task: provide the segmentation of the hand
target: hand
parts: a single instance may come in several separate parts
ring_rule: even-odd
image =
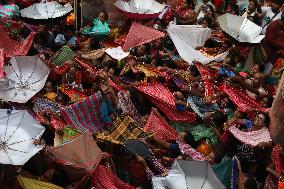
[[[138,162],[142,164],[146,169],[148,166],[144,158],[140,156],[137,156],[137,158]]]

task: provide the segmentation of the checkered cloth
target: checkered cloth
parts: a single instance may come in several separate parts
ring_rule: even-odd
[[[135,189],[135,187],[129,185],[118,178],[110,169],[105,166],[101,165],[99,165],[95,170],[93,176],[93,180],[92,185],[97,189]]]
[[[157,30],[140,24],[133,22],[128,34],[123,47],[124,50],[127,51],[131,48],[147,43],[163,37],[165,36],[165,33],[161,32]]]
[[[17,41],[13,39],[8,35],[3,26],[0,26],[0,39],[1,37],[0,44],[0,49],[5,49],[5,53],[6,57],[19,56],[25,56],[28,52],[33,42],[35,35],[35,33],[33,32],[23,41]]]
[[[174,141],[177,139],[178,135],[178,133],[162,118],[157,114],[155,110],[152,110],[145,127],[144,130],[148,132],[153,132],[157,137],[167,141]]]
[[[101,95],[97,93],[83,100],[73,104],[69,106],[63,107],[61,110],[61,116],[63,117],[67,124],[81,132],[91,132],[91,133],[99,131],[103,131],[103,124],[100,119],[100,103]]]
[[[110,142],[116,144],[124,144],[127,140],[131,139],[148,138],[152,136],[152,134],[151,133],[147,133],[145,132],[135,124],[135,122],[131,117],[127,116],[123,116],[117,119],[112,126],[109,127],[108,133],[100,133],[96,136],[98,140],[104,142],[102,141]]]
[[[58,66],[63,64],[65,62],[69,60],[72,60],[75,56],[76,54],[67,46],[63,46],[52,58],[51,56],[50,62]]]

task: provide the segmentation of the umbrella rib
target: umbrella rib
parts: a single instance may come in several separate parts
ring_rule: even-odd
[[[22,115],[20,123],[18,125],[11,135],[9,137],[5,142],[7,142],[13,135],[16,131],[21,125],[23,121],[24,116],[25,118],[26,113],[26,112]]]
[[[9,147],[7,147],[7,149],[17,152],[25,153],[25,154],[29,152],[20,151],[22,150],[13,149]]]
[[[6,124],[5,133],[3,141],[4,140],[5,141],[6,136],[7,132],[7,129],[10,118],[10,114],[8,114],[8,116]]]
[[[33,138],[25,140],[14,142],[9,144],[9,146],[16,144],[17,144],[31,140],[34,140],[36,138]]]
[[[205,178],[201,186],[201,189],[203,189],[204,186],[208,176],[208,162],[206,165],[206,173]]]
[[[8,154],[8,152],[6,148],[4,150],[8,158],[12,165],[13,165],[13,161],[12,160]]]
[[[20,77],[16,72],[13,67],[14,66],[10,66],[15,74],[16,74],[16,76],[19,80]]]

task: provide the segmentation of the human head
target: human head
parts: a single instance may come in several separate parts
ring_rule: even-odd
[[[104,22],[108,20],[108,16],[106,12],[104,11],[100,11],[100,13],[98,15],[98,19],[102,22]]]
[[[205,114],[204,119],[206,123],[207,124],[214,125],[218,127],[219,126],[223,125],[226,120],[226,118],[224,114],[222,112],[218,111],[217,112],[213,112],[207,113]]]
[[[268,97],[265,97],[261,100],[260,104],[261,102],[261,107],[267,108],[271,108],[274,98],[271,96],[266,96]]]
[[[197,18],[196,14],[198,14],[193,10],[187,10],[189,11],[187,19],[188,19],[189,23],[189,25],[193,25],[197,23]]]
[[[52,32],[54,36],[55,34],[55,36],[61,32],[61,28],[59,24],[54,24],[52,28]]]
[[[49,93],[54,92],[54,86],[52,82],[53,81],[47,81],[45,84],[45,85],[44,89],[46,93]]]
[[[194,148],[196,148],[198,145],[196,141],[194,140],[194,136],[188,131],[184,131],[186,132],[182,132],[179,137],[179,141],[180,140]]]
[[[273,12],[278,12],[283,4],[284,3],[283,0],[273,0],[270,2],[270,6]]]
[[[38,28],[38,33],[40,34],[44,34],[47,30],[46,26],[44,25],[39,25]]]
[[[65,40],[71,39],[74,35],[74,28],[71,26],[66,26],[65,31],[65,36],[67,39]]]
[[[262,64],[254,64],[253,69],[252,67],[252,71],[254,74],[259,72],[263,73],[265,69],[265,66]]]
[[[254,121],[254,127],[258,130],[262,128],[263,127],[267,127],[269,125],[270,119],[268,115],[264,113],[258,113],[255,118]]]
[[[248,6],[248,11],[250,12],[254,12],[256,10],[257,6],[258,6],[257,1],[253,0],[250,0]]]

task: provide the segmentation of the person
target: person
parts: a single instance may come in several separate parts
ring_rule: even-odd
[[[257,0],[253,0],[255,1],[250,1],[248,6],[248,10],[244,13],[243,12],[242,17],[244,17],[248,19],[258,25],[260,25],[261,20],[261,16],[258,11],[259,10],[258,6],[259,7]]]
[[[74,36],[74,30],[72,26],[66,26],[65,28],[65,32],[62,34],[58,34],[55,39],[55,41],[56,45],[60,47],[65,45],[70,47],[72,48],[76,48],[77,44],[77,37]]]
[[[41,53],[43,50],[50,49],[52,48],[54,43],[53,44],[54,37],[50,31],[49,32],[46,25],[39,25],[38,28],[38,30],[34,39],[33,48],[34,53]]]
[[[268,61],[272,64],[274,64],[276,61],[279,55],[278,56],[277,51],[282,50],[284,50],[284,12],[282,12],[281,17],[282,18],[271,22],[267,28],[266,33],[266,35],[263,41],[262,40],[262,45],[268,58]]]
[[[47,81],[44,88],[45,93],[44,96],[45,97],[49,100],[54,102],[56,98],[57,94],[53,91],[55,91],[54,85],[52,81]]]
[[[262,7],[262,25],[261,23],[262,30],[262,34],[266,34],[267,27],[274,21],[280,19],[282,14],[280,10],[281,6],[284,4],[283,0],[273,0],[272,2],[271,0],[268,7]]]

